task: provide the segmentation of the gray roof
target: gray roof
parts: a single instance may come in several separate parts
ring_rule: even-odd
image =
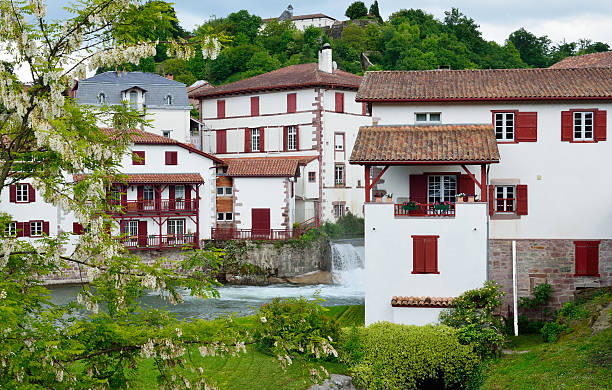
[[[134,72],[119,73],[114,71],[108,71],[83,80],[79,81],[76,96],[78,103],[95,105],[99,103],[98,97],[102,92],[105,95],[107,104],[112,105],[116,105],[121,104],[123,91],[136,87],[146,91],[145,96],[145,104],[148,108],[171,109],[178,109],[189,108],[189,103],[185,84],[152,73]],[[165,105],[165,99],[169,94],[172,98],[172,105]]]

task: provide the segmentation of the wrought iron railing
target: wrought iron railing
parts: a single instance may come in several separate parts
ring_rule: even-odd
[[[422,203],[410,202],[402,204],[394,204],[394,216],[431,217],[455,217],[455,203],[441,204]]]
[[[137,249],[141,250],[152,249],[162,249],[191,247],[198,248],[198,234],[188,233],[187,234],[163,235],[148,235],[126,236],[121,239],[124,245],[129,249]]]

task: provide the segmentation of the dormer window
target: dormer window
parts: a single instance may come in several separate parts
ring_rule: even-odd
[[[172,96],[168,95],[167,95],[164,100],[164,104],[167,105],[171,105],[172,103]]]
[[[105,104],[106,102],[106,95],[102,92],[100,92],[98,96],[98,100],[100,104]]]
[[[129,97],[130,104],[134,110],[135,109],[137,108],[137,100],[138,92],[133,90],[131,92],[130,90]]]

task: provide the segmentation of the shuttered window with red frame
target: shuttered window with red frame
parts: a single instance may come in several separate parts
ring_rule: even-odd
[[[168,165],[177,165],[178,162],[177,153],[176,151],[166,151],[165,154],[165,164]]]
[[[496,138],[498,142],[516,143],[523,142],[537,142],[537,112],[521,112],[517,110],[504,111],[492,110],[493,126],[495,130]]]
[[[226,153],[227,149],[227,137],[226,130],[217,130],[216,133],[216,145],[217,153]]]
[[[287,94],[287,113],[295,113],[296,111],[296,93],[289,93],[291,94]]]
[[[561,141],[572,142],[595,142],[606,141],[607,137],[607,111],[596,109],[572,109],[570,110],[561,112]],[[592,123],[585,123],[589,118],[582,115],[576,119],[575,113],[592,113]],[[587,140],[583,138],[591,138],[591,137],[584,137],[584,132],[592,129],[592,139]],[[576,139],[576,133],[580,133],[583,137],[582,139]],[[591,129],[587,128],[592,125]]]
[[[251,102],[251,116],[259,116],[259,97],[257,96],[250,98]]]
[[[344,111],[344,93],[336,92],[335,95],[335,112],[339,113],[343,113]]]
[[[225,118],[225,100],[217,100],[217,118],[220,119]]]
[[[132,158],[132,164],[135,165],[145,165],[145,151],[133,151]]]
[[[413,267],[412,274],[439,274],[438,267],[438,240],[439,236],[435,235],[412,235],[413,243]]]
[[[73,222],[73,234],[80,235],[82,235],[84,232],[84,228],[81,224],[77,222]]]
[[[527,185],[516,185],[516,207],[515,209],[516,215],[528,215],[528,189]],[[489,215],[495,215],[496,211],[496,193],[494,185],[489,185],[488,191],[489,191],[488,197],[489,207]]]
[[[575,249],[575,276],[599,276],[599,247],[600,241],[574,241]]]

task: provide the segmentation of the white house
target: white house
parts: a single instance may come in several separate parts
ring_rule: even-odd
[[[209,152],[226,161],[243,158],[285,159],[301,161],[299,175],[294,183],[295,197],[295,215],[288,218],[299,223],[313,219],[333,220],[349,211],[361,216],[364,197],[363,186],[363,174],[360,168],[348,164],[349,152],[352,148],[359,126],[371,123],[368,103],[355,103],[356,92],[362,77],[333,68],[331,46],[325,44],[319,56],[319,63],[295,65],[243,80],[213,88],[198,90],[189,96],[199,100],[200,117],[210,131],[203,133],[203,150]],[[234,228],[245,229],[248,224],[243,226],[234,220]],[[247,203],[241,202],[245,208],[252,207]],[[234,210],[239,200],[234,199]]]
[[[293,23],[297,30],[304,31],[308,27],[315,27],[319,28],[328,27],[340,22],[334,18],[320,13],[300,15],[293,15],[293,8],[290,4],[284,12],[277,18],[272,18],[262,19],[262,30],[267,23],[273,20],[277,20],[281,22],[289,20]]]
[[[612,107],[612,68],[400,71],[367,72],[357,94],[357,102],[372,103],[373,125],[361,127],[350,161],[365,167],[366,189],[366,324],[382,320],[418,324],[436,322],[439,311],[465,290],[478,287],[489,278],[501,283],[506,293],[505,313],[514,312],[512,296],[529,296],[534,286],[546,282],[554,287],[553,305],[557,306],[572,298],[573,291],[584,287],[612,285],[612,207],[607,205],[606,195],[612,188],[606,168],[612,161],[612,147],[606,135],[610,122],[606,114]],[[393,203],[372,202],[371,195],[393,194]],[[513,257],[516,261],[517,285],[513,288]]]
[[[186,85],[173,80],[171,76],[163,77],[152,73],[134,72],[122,72],[108,71],[80,81],[76,87],[76,99],[79,104],[87,104],[95,107],[104,103],[108,105],[120,105],[126,102],[134,108],[145,112],[145,119],[152,121],[146,130],[155,134],[180,141],[184,143],[191,143],[190,124],[190,113],[191,107],[187,95]],[[99,123],[100,127],[112,126],[101,117]]]

